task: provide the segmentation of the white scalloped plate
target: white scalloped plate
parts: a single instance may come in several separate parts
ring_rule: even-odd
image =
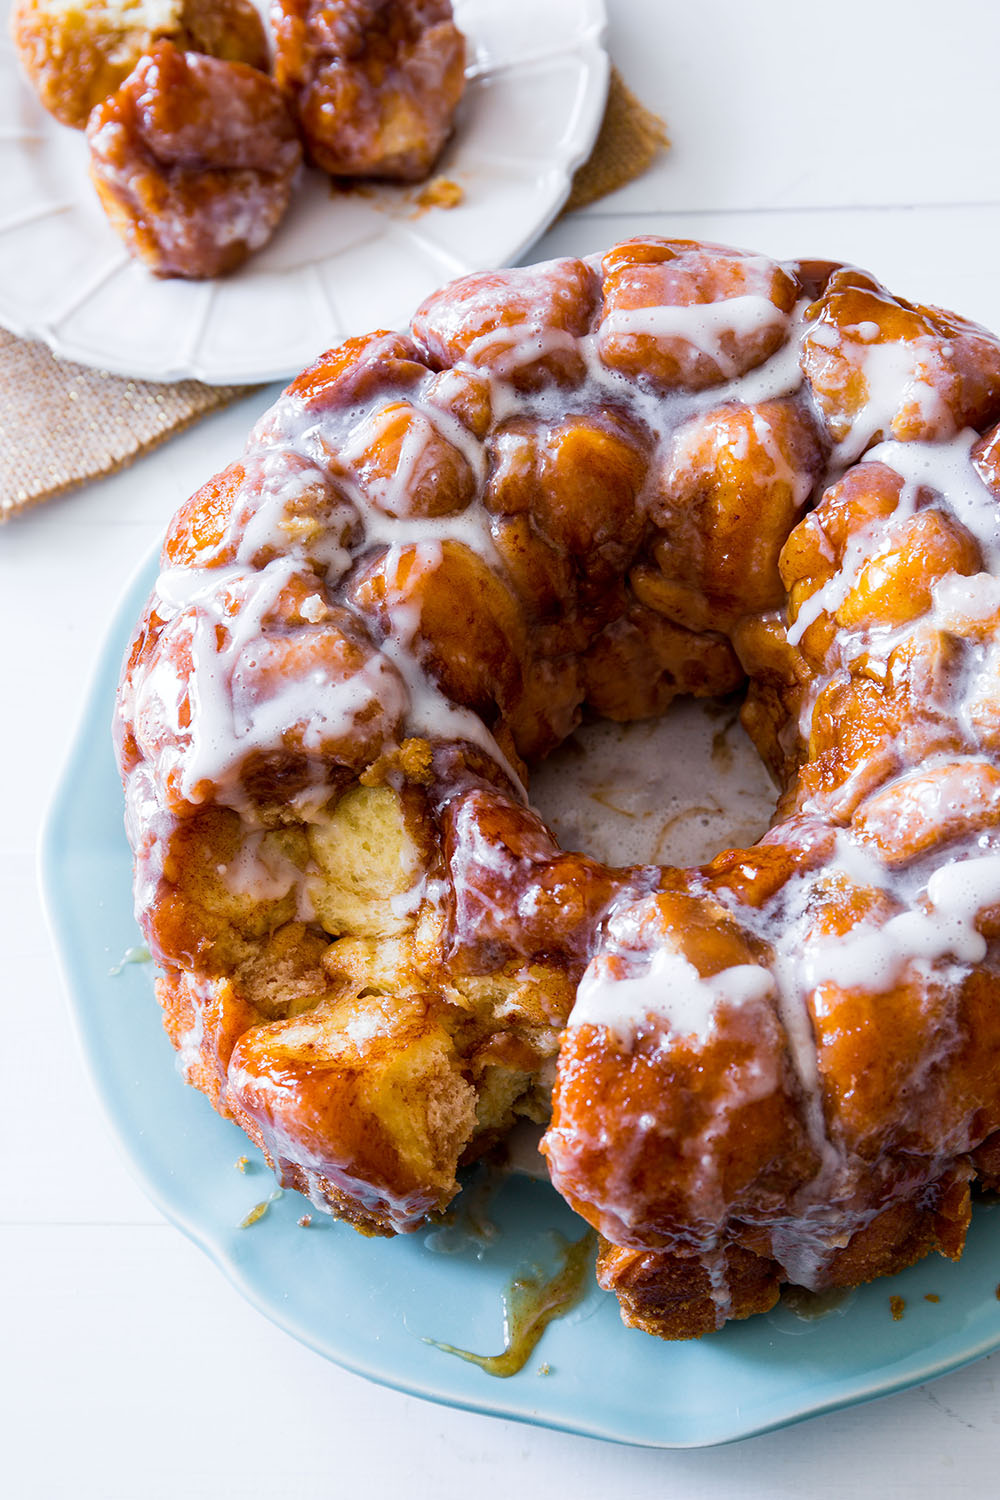
[[[546,228],[566,199],[574,169],[589,155],[606,102],[609,65],[603,46],[606,18],[603,0],[455,0],[455,18],[470,40],[469,82],[452,141],[435,171],[460,183],[466,198],[453,210],[417,208],[414,190],[387,186],[338,195],[323,174],[309,170],[272,242],[235,275],[210,282],[160,281],[131,259],[105,219],[89,180],[85,138],[47,115],[22,77],[4,23],[0,49],[0,323],[16,334],[42,340],[59,356],[112,372],[166,382],[191,377],[219,384],[285,379],[313,360],[321,349],[374,327],[404,326],[423,297],[445,281],[469,271],[514,262]]]

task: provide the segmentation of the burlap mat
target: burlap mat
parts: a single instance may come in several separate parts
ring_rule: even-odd
[[[254,389],[250,386],[209,386],[193,381],[165,384],[120,378],[54,358],[43,344],[20,340],[0,328],[0,521],[69,489],[118,470],[199,419]],[[587,205],[640,175],[669,142],[663,122],[640,103],[613,68],[605,117],[591,157],[577,171],[564,213]]]

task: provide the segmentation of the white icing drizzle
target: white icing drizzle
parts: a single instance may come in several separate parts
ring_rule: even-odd
[[[201,1049],[204,1038],[204,1006],[209,1003],[208,989],[211,982],[205,981],[198,983],[188,978],[188,991],[193,1010],[192,1025],[178,1037],[175,1061],[176,1068],[185,1081],[190,1081],[192,1070],[201,1060]]]
[[[938,628],[968,634],[970,621],[988,618],[993,597],[1000,599],[996,575],[1000,570],[1000,507],[972,462],[971,450],[980,437],[973,429],[966,429],[946,441],[883,442],[869,451],[856,472],[862,472],[867,463],[880,463],[896,472],[904,482],[892,517],[877,519],[849,537],[838,569],[800,605],[794,621],[785,627],[789,645],[798,646],[811,625],[824,615],[835,615],[857,586],[865,569],[899,545],[891,533],[899,522],[914,514],[921,491],[930,492],[932,506],[952,516],[976,539],[989,572],[966,577],[952,572],[936,582],[933,591],[935,604],[927,622]],[[849,648],[856,655],[866,648],[884,661],[892,650],[909,636],[913,625],[909,621],[897,628],[854,631]],[[808,742],[814,708],[829,678],[821,676],[814,680],[799,713],[798,736]],[[968,739],[978,738],[968,718],[973,696],[968,691],[961,696],[954,716]],[[811,535],[822,542],[824,533],[815,521]],[[847,806],[851,787],[845,783],[841,804]],[[854,777],[862,783],[867,769],[860,764]]]
[[[489,363],[492,375],[501,380],[510,381],[525,367],[560,354],[574,356],[577,352],[578,339],[570,331],[552,327],[542,330],[512,329],[508,326],[499,326],[485,332],[470,343],[466,351],[466,360],[475,366],[484,361]]]
[[[282,674],[280,650],[267,635],[265,621],[302,565],[294,555],[276,557],[262,570],[250,570],[236,566],[207,569],[170,568],[160,575],[155,593],[157,611],[167,620],[182,617],[191,666],[185,685],[190,701],[190,736],[181,763],[180,785],[184,795],[195,804],[203,799],[205,782],[214,787],[219,800],[240,806],[244,800],[234,779],[250,751],[271,751],[281,746],[287,730],[301,723],[303,748],[317,753],[327,738],[346,739],[355,724],[375,707],[388,717],[405,711],[404,688],[386,660],[376,653],[354,675],[334,677],[320,663],[304,678]],[[157,671],[148,675],[142,692],[159,694],[173,725],[179,724],[181,682],[174,669],[160,655]],[[244,689],[244,676],[270,667],[275,685],[270,693]],[[241,606],[234,612],[226,605],[235,594]]]
[[[774,990],[774,979],[767,969],[751,964],[733,966],[710,976],[702,976],[686,957],[663,944],[655,949],[639,972],[622,972],[621,961],[604,952],[591,961],[581,981],[568,1026],[602,1025],[623,1039],[629,1037],[637,1026],[652,1017],[664,1022],[667,1034],[706,1040],[714,1027],[718,1008],[761,998]]]
[[[381,654],[395,666],[409,690],[408,732],[415,735],[468,741],[480,748],[501,767],[525,802],[528,796],[519,776],[478,714],[449,700],[420,664],[414,652],[414,643],[420,626],[420,609],[407,595],[394,592],[387,583],[385,606],[389,621],[389,632],[381,647]],[[417,544],[409,575],[411,579],[422,572],[432,573],[442,565],[441,541],[422,541]],[[385,556],[385,579],[390,579],[398,564],[402,548],[396,543]]]
[[[974,923],[981,911],[1000,902],[1000,854],[993,853],[940,865],[927,880],[925,909],[916,908],[897,914],[878,927],[861,925],[845,936],[816,943],[805,955],[802,970],[805,987],[812,988],[830,981],[844,989],[860,988],[877,993],[888,991],[902,981],[908,969],[919,963],[936,963],[947,956],[966,967],[982,962],[987,953],[987,942]]]
[[[842,606],[859,582],[862,574],[869,565],[892,550],[896,544],[892,536],[886,535],[884,518],[878,518],[868,526],[853,533],[849,538],[839,567],[828,580],[802,603],[793,623],[787,627],[786,636],[790,645],[798,645],[809,626],[824,614],[833,615]],[[906,482],[901,492],[892,519],[896,522],[914,514],[919,490],[917,483]],[[874,461],[875,449],[867,461]],[[879,540],[875,539],[880,531],[884,533]]]
[[[829,1257],[879,1212],[869,1203],[851,1204],[857,1189],[857,1168],[851,1156],[829,1137],[810,1006],[816,993],[826,984],[878,994],[913,980],[925,988],[955,985],[987,955],[987,941],[976,925],[982,911],[1000,904],[1000,854],[992,849],[927,867],[907,880],[892,876],[875,854],[841,829],[829,859],[816,872],[794,875],[774,901],[758,911],[723,897],[735,917],[772,948],[768,963],[735,966],[706,978],[661,938],[652,952],[635,953],[622,939],[635,930],[642,903],[613,917],[602,946],[585,973],[569,1024],[605,1026],[626,1045],[652,1025],[669,1044],[687,1036],[702,1045],[713,1038],[721,1006],[772,1000],[788,1041],[788,1056],[799,1082],[801,1114],[819,1163],[815,1177],[801,1185],[785,1218],[764,1217],[776,1255],[797,1285],[821,1284]],[[733,1108],[764,1097],[782,1084],[776,1069],[757,1060],[721,1075],[704,1129],[685,1149],[698,1166],[691,1194],[704,1218],[699,1251],[710,1258],[720,1246],[729,1206],[719,1186],[727,1123]],[[907,908],[880,923],[862,919],[847,935],[823,937],[815,932],[814,902],[833,882],[894,894]],[[630,1235],[645,1213],[623,1157],[611,1180],[604,1210],[621,1232],[620,1243],[643,1243]],[[954,1044],[950,1032],[928,1037],[920,1072],[927,1073]],[[654,1118],[634,1120],[636,1139],[656,1127]],[[968,1148],[961,1140],[942,1143],[943,1159]],[[913,1161],[914,1182],[920,1182],[920,1164]]]
[[[616,310],[604,318],[601,333],[602,340],[626,335],[656,338],[679,338],[690,344],[712,361],[727,380],[738,376],[741,360],[739,341],[772,327],[784,327],[789,316],[768,297],[760,294],[746,294],[712,302],[687,305],[657,305],[634,309]],[[736,348],[732,350],[726,348],[727,341],[736,341]]]
[[[990,571],[996,573],[1000,565],[1000,506],[983,481],[971,459],[971,450],[980,435],[969,428],[947,441],[937,442],[908,442],[888,441],[880,444],[866,455],[866,460],[884,463],[905,479],[905,492],[920,485],[933,489],[946,503],[949,510],[977,540]]]
[[[308,892],[307,877],[310,871],[300,869],[278,848],[274,847],[273,835],[259,829],[246,832],[234,857],[226,864],[219,866],[217,871],[226,887],[233,895],[246,897],[257,903],[279,901],[293,890],[296,896],[295,913],[298,920],[306,922],[314,920],[315,914]]]
[[[840,339],[830,325],[821,325],[810,332],[811,341],[831,348],[848,345],[852,362],[860,371],[866,384],[866,402],[852,419],[849,430],[834,450],[834,463],[840,467],[847,467],[862,454],[877,434],[888,437],[900,406],[915,405],[928,432],[951,433],[954,429],[953,421],[940,393],[934,383],[930,367],[920,357],[928,340],[869,342],[879,333],[871,334],[872,325],[860,324],[855,329],[865,328],[867,336],[856,340],[846,337],[849,330],[845,328]],[[819,338],[820,330],[831,337]]]
[[[987,572],[965,575],[952,572],[939,579],[933,587],[934,609],[934,622],[941,629],[962,632],[968,629],[969,624],[982,624],[993,619],[1000,610],[1000,577]]]

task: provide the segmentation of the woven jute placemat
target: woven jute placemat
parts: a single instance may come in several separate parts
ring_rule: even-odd
[[[254,389],[250,386],[209,386],[193,381],[165,384],[121,378],[55,358],[43,344],[22,340],[0,328],[0,522],[62,492],[117,471],[215,409],[225,406]],[[584,207],[639,176],[668,144],[665,125],[632,94],[616,70],[612,68],[606,114],[592,154],[577,172],[564,212]]]

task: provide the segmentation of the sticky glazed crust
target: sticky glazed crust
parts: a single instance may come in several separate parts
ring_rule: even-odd
[[[90,175],[109,220],[131,251],[157,275],[202,279],[231,272],[270,238],[287,209],[303,155],[282,93],[270,78],[253,67],[175,48],[170,41],[159,41],[112,94],[93,110],[87,125]]]
[[[818,1289],[863,1282],[935,1249],[960,1254],[975,1179],[994,1185],[1000,1158],[998,645],[1000,617],[1000,344],[975,324],[894,298],[865,273],[821,262],[783,263],[714,245],[642,237],[597,257],[465,277],[426,300],[406,333],[377,332],[328,352],[259,421],[242,456],[183,505],[165,538],[163,568],[123,668],[116,725],[141,923],[163,971],[159,997],[188,1079],[259,1143],[285,1180],[370,1234],[412,1230],[453,1197],[458,1169],[525,1115],[550,1122],[543,1145],[554,1185],[604,1237],[598,1278],[618,1294],[626,1321],[664,1337],[691,1337],[771,1305],[785,1280]],[[662,714],[678,693],[726,693],[748,681],[744,721],[781,788],[774,824],[759,844],[695,869],[611,868],[559,846],[527,802],[528,769],[590,712],[624,721]]]
[[[115,91],[159,41],[167,40],[182,50],[199,52],[267,71],[269,60],[265,30],[252,0],[16,0],[11,12],[10,33],[25,71],[46,108],[64,124],[83,130],[92,110]]]
[[[336,176],[419,181],[427,177],[451,133],[454,114],[464,92],[466,51],[464,36],[453,23],[451,0],[271,0],[270,13],[275,45],[274,76],[290,101],[313,164]]]

